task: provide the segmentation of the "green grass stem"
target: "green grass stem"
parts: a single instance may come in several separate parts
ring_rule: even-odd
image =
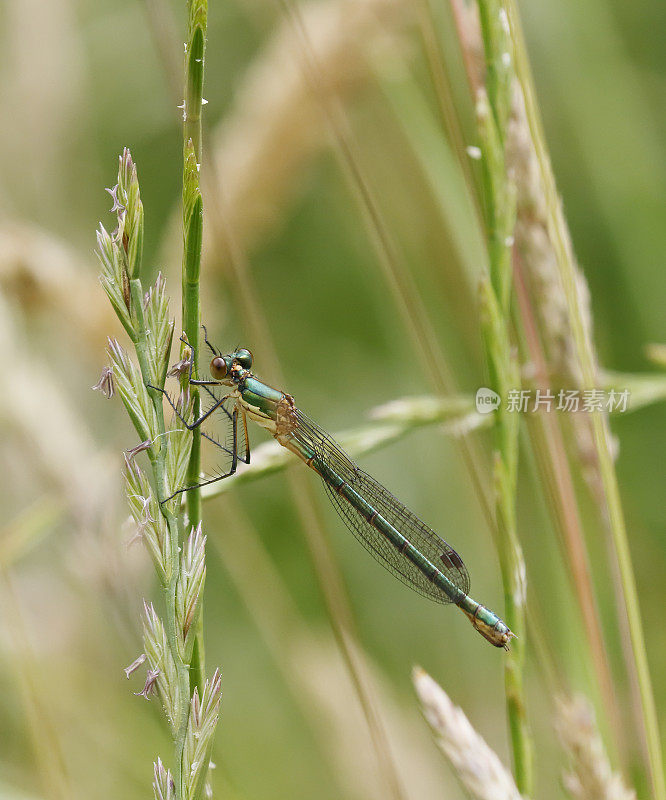
[[[641,699],[642,715],[653,793],[656,800],[666,800],[666,791],[660,735],[638,598],[621,498],[610,445],[610,437],[606,415],[592,414],[593,434],[607,506],[607,520],[618,563],[622,596],[628,620],[634,665]],[[586,328],[576,281],[576,268],[569,235],[546,147],[534,92],[532,79],[516,6],[513,0],[506,0],[516,62],[516,72],[523,90],[531,135],[536,149],[549,215],[549,231],[557,259],[566,297],[572,333],[581,367],[584,389],[597,388],[599,384],[592,344]]]
[[[206,0],[188,0],[188,38],[185,56],[185,93],[183,114],[184,154],[183,179],[183,219],[184,241],[182,277],[182,314],[183,330],[188,342],[192,345],[193,373],[199,377],[199,334],[201,323],[200,272],[203,231],[203,211],[199,176],[202,160],[202,126],[203,88],[208,6]],[[205,678],[203,639],[203,612],[198,619],[192,659],[191,684],[202,692]],[[187,485],[198,484],[201,467],[201,432],[197,427],[193,432],[191,452],[187,475]],[[186,493],[187,513],[190,524],[196,526],[201,520],[201,494],[197,488]],[[199,391],[194,389],[192,393],[194,419],[200,417],[201,405]]]
[[[482,279],[481,292],[483,334],[490,385],[504,400],[494,417],[494,464],[496,543],[500,562],[505,600],[505,620],[516,636],[505,662],[505,689],[516,784],[523,795],[530,796],[533,790],[533,744],[527,716],[523,681],[526,644],[525,603],[525,565],[517,532],[516,515],[519,415],[511,411],[506,402],[510,391],[521,388],[520,373],[510,338],[511,321],[512,265],[511,258],[515,217],[515,187],[507,172],[505,147],[507,123],[510,111],[510,90],[513,73],[510,43],[503,7],[497,0],[479,0],[479,8],[486,69],[485,88],[477,97],[477,112],[482,155],[481,159],[483,203],[486,213],[486,233],[489,261],[489,277]]]

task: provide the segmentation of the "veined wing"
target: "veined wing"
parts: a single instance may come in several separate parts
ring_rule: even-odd
[[[245,414],[238,412],[234,426],[235,399],[231,398],[223,399],[228,392],[222,387],[202,386],[201,403],[202,415],[210,414],[201,425],[202,436],[209,446],[204,451],[206,464],[205,469],[206,481],[228,474],[234,461],[234,453],[238,461],[249,464],[249,454]]]
[[[459,554],[369,474],[360,469],[321,428],[299,410],[294,409],[294,426],[290,434],[294,441],[311,452],[314,457],[324,463],[413,545],[459,589],[469,595],[470,581],[468,572]],[[366,517],[324,479],[326,490],[337,511],[349,529],[371,554],[400,580],[421,594],[441,603],[451,603],[451,599],[424,574],[371,524]]]

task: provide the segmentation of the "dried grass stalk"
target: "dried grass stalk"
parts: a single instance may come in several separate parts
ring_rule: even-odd
[[[331,96],[348,95],[361,84],[369,71],[367,56],[370,50],[391,40],[392,34],[404,25],[407,4],[390,0],[328,0],[306,4],[298,11],[313,59],[317,66],[317,97],[312,89],[312,78],[304,67],[301,38],[290,23],[284,23],[248,71],[238,90],[231,112],[216,138],[214,157],[228,227],[240,245],[247,246],[279,217],[287,199],[295,189],[302,166],[326,141],[326,120],[322,110],[322,101]],[[216,251],[206,242],[203,254]]]
[[[5,222],[0,228],[0,287],[8,299],[21,308],[26,315],[50,313],[69,321],[71,329],[80,333],[78,341],[91,352],[98,351],[105,341],[109,331],[119,329],[113,313],[97,289],[97,280],[87,264],[65,243],[37,226],[21,222]]]
[[[548,207],[539,164],[527,118],[523,94],[519,82],[514,78],[511,89],[511,112],[508,120],[506,150],[507,168],[516,186],[516,218],[512,243],[522,263],[540,324],[541,341],[546,353],[549,374],[546,378],[572,390],[583,386],[581,366],[571,327],[567,301],[556,255],[548,230]],[[460,0],[452,0],[470,83],[475,90],[483,84],[484,65],[478,9],[475,4],[467,5]],[[571,418],[574,440],[586,481],[599,505],[603,505],[603,493],[597,455],[588,415],[572,413]],[[589,289],[583,273],[576,266],[576,282],[586,337],[591,340],[592,326]]]
[[[635,791],[627,787],[620,776],[612,770],[601,739],[597,730],[593,710],[588,700],[580,694],[572,698],[562,698],[557,702],[556,728],[561,741],[571,760],[571,770],[564,774],[564,785],[569,795],[576,800],[635,800],[636,796]]]
[[[413,682],[427,720],[435,734],[438,745],[451,764],[461,784],[472,797],[481,800],[521,800],[521,795],[510,772],[502,763],[497,755],[474,729],[462,710],[454,705],[442,688],[421,668],[417,667],[413,671]]]

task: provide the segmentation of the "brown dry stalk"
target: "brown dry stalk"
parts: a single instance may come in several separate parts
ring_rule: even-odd
[[[217,183],[215,194],[219,194],[228,227],[241,247],[247,248],[270,226],[278,221],[289,198],[297,187],[302,168],[327,141],[328,123],[322,111],[322,98],[313,94],[311,77],[303,69],[302,44],[293,24],[287,21],[279,28],[262,53],[251,66],[239,87],[230,113],[215,137],[214,158]],[[389,0],[363,0],[359,3],[343,0],[307,3],[299,12],[318,73],[317,90],[329,97],[348,96],[361,85],[369,72],[368,53],[374,48],[396,43],[394,35],[406,22],[406,4]],[[224,232],[208,229],[207,236],[220,236]],[[205,242],[204,253],[216,251]]]
[[[548,211],[539,164],[527,118],[523,94],[519,82],[514,79],[507,137],[507,164],[516,186],[516,218],[513,255],[516,295],[531,362],[532,378],[542,390],[551,387],[554,380],[564,387],[574,389],[582,386],[582,374],[578,353],[572,332],[567,301],[558,262],[548,230]],[[609,663],[601,631],[598,609],[592,585],[589,562],[578,511],[577,501],[562,430],[555,416],[546,414],[539,417],[532,428],[537,450],[541,446],[547,457],[539,459],[551,492],[556,522],[560,530],[601,689],[617,738],[621,740],[621,720],[614,694]],[[484,63],[478,9],[474,4],[468,6],[459,0],[451,0],[471,89],[476,92],[484,81]],[[589,414],[569,414],[565,421],[585,479],[600,509],[606,508]],[[592,325],[587,284],[581,272],[576,268],[577,287],[586,335],[590,338]]]
[[[564,785],[569,795],[575,800],[635,800],[636,796],[634,790],[626,787],[620,775],[612,771],[603,743],[596,727],[593,710],[588,700],[580,694],[572,698],[560,698],[557,704],[556,728],[561,741],[570,758],[571,770],[564,774]]]
[[[98,352],[103,348],[110,330],[118,330],[118,324],[102,293],[98,291],[97,277],[69,245],[37,226],[22,222],[5,222],[0,228],[0,287],[7,297],[21,307],[26,314],[51,313],[69,321],[70,328],[77,331],[79,341],[89,347],[91,352]]]
[[[460,783],[470,795],[478,800],[523,800],[510,772],[502,763],[497,755],[472,726],[462,709],[454,705],[444,690],[421,668],[415,667],[412,676],[414,685],[426,718],[436,737],[437,744],[450,762]]]

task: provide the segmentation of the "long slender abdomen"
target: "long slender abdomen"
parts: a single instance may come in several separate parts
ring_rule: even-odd
[[[465,593],[451,581],[394,526],[386,519],[347,482],[342,479],[332,468],[315,456],[304,458],[306,464],[321,476],[331,489],[346,500],[355,511],[386,540],[390,542],[401,555],[410,562],[450,601],[457,604],[466,597]]]
[[[374,528],[377,540],[390,543],[397,553],[414,567],[436,591],[426,593],[436,599],[435,594],[439,593],[441,598],[456,604],[468,618],[476,630],[494,646],[507,648],[513,634],[505,623],[493,612],[474,600],[443,573],[367,500],[328,463],[319,457],[308,442],[286,435],[276,435],[278,441],[293,452],[321,477],[330,491],[343,498],[349,506],[361,519],[353,523],[350,517],[346,521],[349,527],[369,549],[393,567],[393,560],[381,545],[373,543],[374,534],[368,535]],[[453,559],[461,559],[451,548],[449,551],[443,550],[439,556],[446,566],[455,566]],[[400,575],[419,591],[423,592],[423,587],[408,570],[399,569]],[[350,462],[346,465],[348,470],[354,466]],[[369,527],[363,532],[364,525]]]

